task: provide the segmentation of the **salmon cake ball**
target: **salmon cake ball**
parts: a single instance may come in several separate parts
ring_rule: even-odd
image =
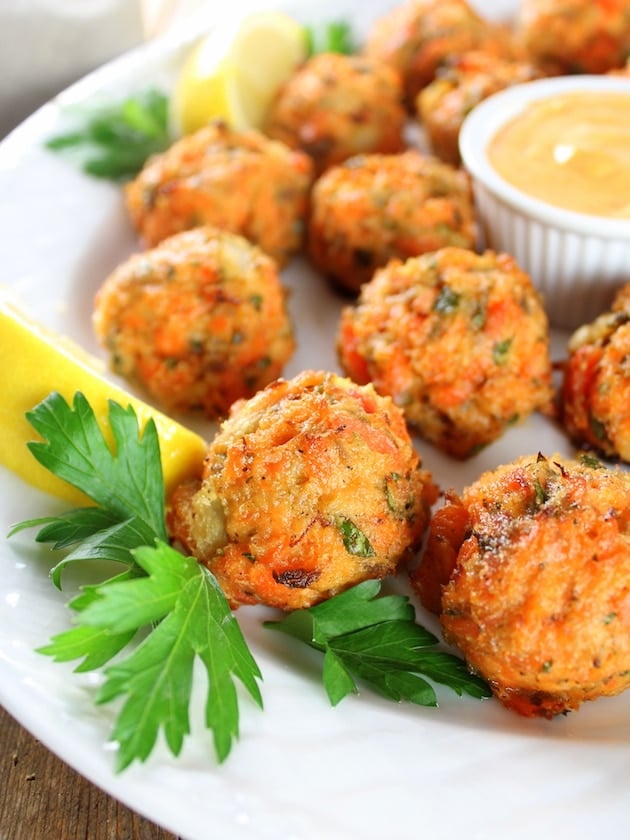
[[[317,174],[359,152],[395,153],[404,149],[403,132],[406,120],[406,112],[402,103],[402,87],[399,75],[389,66],[375,62],[365,56],[323,53],[311,57],[281,88],[271,108],[265,131],[271,137],[281,141],[290,147],[300,149],[309,154],[313,160]]]
[[[630,5],[627,0],[522,0],[517,23],[525,48],[531,59],[543,66],[550,65],[566,73],[603,73],[623,66],[630,53]]]
[[[466,459],[501,436],[506,428],[534,411],[549,408],[552,397],[548,320],[530,278],[509,255],[488,251],[480,255],[466,249],[448,248],[403,261],[394,261],[376,273],[372,281],[364,286],[356,304],[343,309],[337,337],[337,349],[343,371],[357,383],[372,382],[379,393],[390,395],[420,435],[454,458]]]
[[[609,75],[618,76],[630,76],[630,58],[628,58],[625,64],[621,67],[613,69],[608,72]]]
[[[93,321],[96,334],[107,352],[113,372],[141,385],[164,409],[176,413],[200,409],[210,418],[225,416],[234,400],[250,396],[278,376],[295,349],[293,330],[285,303],[285,295],[274,260],[240,236],[206,226],[173,235],[151,250],[133,255],[107,278],[97,293]]]
[[[205,223],[243,236],[259,246],[282,265],[302,246],[309,193],[313,177],[312,161],[305,153],[292,149],[253,130],[238,132],[217,121],[179,140],[165,152],[151,157],[137,177],[125,187],[126,206],[135,228],[150,247],[169,236]]]
[[[538,455],[525,456],[484,474],[459,496],[450,493],[444,506],[434,513],[422,564],[412,572],[412,582],[425,606],[438,612],[446,640],[460,648],[470,668],[489,682],[495,696],[508,708],[525,716],[549,718],[578,708],[585,701],[622,692],[630,685],[630,473],[605,468],[590,455],[576,460]]]
[[[417,116],[425,131],[433,153],[442,160],[455,165],[462,163],[459,151],[459,134],[464,119],[479,103],[493,94],[510,86],[533,80],[541,76],[540,70],[528,62],[502,58],[483,51],[472,51],[451,58],[441,67],[435,79],[420,92],[416,100]]]
[[[513,54],[515,48],[508,30],[484,19],[464,0],[405,0],[377,19],[368,33],[364,49],[365,54],[374,60],[391,66],[401,75],[408,107],[412,110],[419,91],[434,79],[439,68],[448,58],[476,48],[507,56]]]
[[[474,247],[477,237],[477,227],[470,182],[464,171],[411,150],[395,155],[358,155],[327,171],[317,180],[313,189],[307,233],[307,250],[312,263],[339,288],[355,295],[363,284],[371,279],[376,269],[385,265],[393,258],[403,259],[447,246]]]
[[[590,324],[582,326],[571,335],[568,345],[568,357],[564,363],[561,393],[561,420],[571,439],[578,444],[590,448],[607,457],[618,458],[630,463],[630,309],[619,306],[617,310],[602,314]]]
[[[389,399],[378,396],[371,386],[361,387],[333,373],[306,370],[290,381],[277,380],[248,401],[237,402],[208,449],[202,481],[179,487],[169,503],[169,532],[212,571],[232,606],[261,603],[284,610],[306,608],[366,579],[381,578],[394,572],[419,547],[437,491],[413,447],[402,414]]]
[[[611,306],[612,311],[616,312],[621,311],[630,311],[630,281],[619,288],[614,296]]]

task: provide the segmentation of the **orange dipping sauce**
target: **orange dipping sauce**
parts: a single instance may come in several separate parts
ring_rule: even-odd
[[[530,103],[524,112],[513,119],[497,132],[489,144],[488,157],[495,170],[508,182],[530,196],[568,210],[612,218],[630,219],[630,92],[583,91],[555,95]]]

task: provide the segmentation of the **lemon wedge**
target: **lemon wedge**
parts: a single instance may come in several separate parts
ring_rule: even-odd
[[[0,300],[0,356],[3,360],[0,370],[0,430],[0,462],[34,487],[75,504],[86,504],[86,497],[40,465],[26,447],[26,443],[38,437],[24,415],[53,391],[59,392],[70,403],[76,391],[81,391],[89,401],[104,432],[108,430],[108,401],[112,399],[124,406],[132,405],[142,427],[151,416],[155,420],[160,442],[163,471],[167,494],[179,483],[199,474],[206,449],[205,443],[200,436],[112,384],[99,369],[99,362],[67,339],[52,335],[24,316],[8,302]]]
[[[262,129],[270,105],[281,84],[287,80],[307,56],[307,39],[305,29],[296,21],[280,11],[260,11],[249,15],[237,24],[219,25],[200,41],[185,60],[179,75],[170,101],[171,121],[176,132],[185,134],[193,132],[207,124],[211,119],[222,118],[233,130]]]

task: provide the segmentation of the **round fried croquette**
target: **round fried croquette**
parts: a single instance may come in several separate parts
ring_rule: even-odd
[[[293,148],[301,149],[312,157],[317,174],[332,166],[358,153],[394,153],[404,149],[403,132],[406,119],[406,111],[402,103],[402,90],[400,78],[394,70],[386,65],[374,62],[365,56],[323,53],[311,57],[282,87],[272,105],[265,129],[267,134]]]
[[[559,73],[603,73],[615,68],[621,68],[630,54],[630,8],[627,0],[522,0],[517,19],[517,25],[527,52],[531,59],[544,67],[549,65]]]
[[[480,255],[465,249],[449,248],[403,261],[393,261],[364,286],[356,304],[343,309],[336,345],[344,372],[358,383],[372,382],[379,393],[390,395],[422,437],[456,458],[465,459],[498,438],[507,427],[535,410],[549,407],[552,396],[548,321],[532,281],[511,256],[488,251]]]
[[[609,75],[626,77],[624,76],[630,76],[630,56],[624,65],[620,67],[609,70],[608,73]]]
[[[459,134],[464,119],[476,105],[493,94],[512,85],[526,82],[540,77],[541,71],[528,62],[508,59],[478,50],[451,57],[440,69],[435,79],[420,92],[416,100],[416,113],[425,131],[433,153],[442,160],[457,166],[461,161],[459,150]]]
[[[393,572],[419,547],[437,491],[428,472],[422,469],[401,413],[388,398],[379,397],[371,386],[362,387],[332,373],[305,371],[289,381],[277,380],[248,401],[238,402],[210,445],[201,482],[179,487],[172,498],[168,519],[170,532],[213,572],[232,606],[261,603],[284,610],[306,608],[366,579],[381,578]]]
[[[393,258],[403,259],[447,246],[474,247],[478,234],[469,178],[464,171],[411,150],[395,155],[359,155],[331,168],[316,181],[313,189],[307,235],[307,250],[312,263],[338,287],[355,295],[363,284],[371,279],[375,270],[385,265]]]
[[[313,165],[309,156],[268,138],[256,131],[234,131],[218,120],[177,141],[164,153],[152,156],[136,178],[125,187],[126,205],[135,228],[150,247],[171,235],[204,224],[209,224],[243,236],[259,246],[282,265],[302,247],[309,194],[313,178]]]
[[[503,705],[525,716],[549,717],[579,708],[581,702],[619,693],[630,686],[630,473],[608,469],[589,455],[576,460],[531,454],[484,474],[458,496],[450,493],[443,507],[434,512],[421,565],[411,573],[412,583],[426,607],[439,613],[446,641],[458,646],[472,670],[486,679]]]
[[[275,260],[240,236],[206,226],[171,236],[151,250],[133,255],[107,278],[97,294],[93,319],[95,332],[108,354],[112,371],[143,386],[160,405],[175,413],[201,409],[210,418],[225,416],[234,400],[250,396],[281,374],[296,345]]]
[[[512,56],[516,50],[508,30],[484,19],[464,0],[405,0],[377,19],[368,33],[364,50],[365,54],[375,61],[384,63],[392,67],[401,75],[408,108],[412,110],[419,91],[433,80],[442,64],[451,57],[475,49],[482,49],[497,55]]]
[[[618,458],[630,463],[630,308],[624,308],[625,298],[618,296],[615,311],[603,313],[591,323],[581,327],[571,335],[568,345],[568,357],[564,363],[560,403],[562,423],[572,440],[580,445],[593,449],[604,456]]]
[[[615,312],[622,311],[630,311],[630,281],[620,287],[615,294],[611,306],[611,310]]]

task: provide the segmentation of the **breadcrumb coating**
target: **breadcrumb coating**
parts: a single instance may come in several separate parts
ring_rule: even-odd
[[[249,396],[281,374],[295,347],[293,328],[286,305],[286,296],[275,262],[260,249],[239,236],[207,226],[173,235],[151,250],[133,255],[107,278],[97,294],[93,318],[96,334],[108,353],[112,371],[144,387],[158,403],[176,414],[201,409],[209,418],[224,417],[235,400]]]
[[[394,153],[404,150],[403,132],[407,116],[402,101],[402,88],[399,75],[390,66],[375,62],[364,56],[324,53],[311,57],[282,87],[271,107],[265,130],[269,136],[281,141],[291,148],[301,149],[313,159],[317,174],[355,154],[364,153]]]
[[[309,192],[313,177],[313,165],[309,156],[266,137],[258,131],[234,131],[224,123],[216,121],[201,129],[176,141],[166,152],[151,157],[137,177],[125,187],[126,206],[133,224],[147,245],[152,246],[175,233],[205,224],[209,224],[243,236],[259,246],[282,265],[302,247]]]
[[[365,52],[373,60],[385,63],[397,70],[402,77],[408,106],[412,110],[419,91],[433,80],[442,64],[451,57],[477,48],[497,55],[512,56],[517,50],[508,29],[486,20],[481,16],[464,0],[405,0],[377,19],[371,28],[366,39]]]
[[[517,25],[528,55],[543,67],[550,66],[558,73],[604,73],[612,69],[622,67],[630,54],[630,6],[626,0],[523,0],[519,8]]]
[[[330,169],[317,180],[313,189],[311,213],[308,225],[307,246],[309,256],[314,265],[343,291],[357,293],[362,284],[370,280],[376,270],[395,258],[403,259],[448,246],[474,247],[478,233],[469,178],[463,171],[411,149],[396,155],[357,155]]]
[[[548,318],[530,278],[509,255],[487,251],[482,255],[460,248],[447,248],[404,261],[394,261],[376,273],[372,281],[364,285],[356,305],[343,309],[336,343],[343,372],[358,382],[372,382],[379,393],[390,395],[419,434],[455,458],[467,458],[498,438],[506,428],[538,409],[548,409],[552,400]]]
[[[603,313],[592,322],[577,329],[568,340],[568,356],[563,366],[562,387],[560,391],[560,408],[561,420],[567,432],[574,441],[607,457],[618,458],[630,463],[630,284],[619,290],[612,304],[611,311]]]
[[[585,701],[620,693],[630,685],[630,513],[627,502],[630,491],[630,473],[608,469],[591,456],[576,460],[531,454],[484,474],[459,496],[450,494],[444,507],[435,512],[421,566],[412,573],[412,582],[426,607],[439,613],[446,640],[458,646],[472,669],[487,680],[503,705],[525,716],[549,717],[576,709]]]
[[[437,499],[437,489],[413,447],[402,414],[388,398],[380,397],[371,386],[362,387],[331,372],[306,371],[291,380],[277,380],[248,401],[237,403],[209,448],[201,483],[179,487],[170,504],[169,531],[213,572],[232,606],[260,603],[286,610],[306,608],[359,582],[392,574],[417,551],[429,520],[431,504]]]
[[[505,58],[478,50],[450,57],[440,69],[435,79],[420,91],[416,100],[416,112],[430,143],[432,152],[442,160],[457,166],[462,162],[459,151],[459,135],[464,119],[482,101],[497,92],[515,84],[520,84],[540,77],[542,72],[529,62]]]

